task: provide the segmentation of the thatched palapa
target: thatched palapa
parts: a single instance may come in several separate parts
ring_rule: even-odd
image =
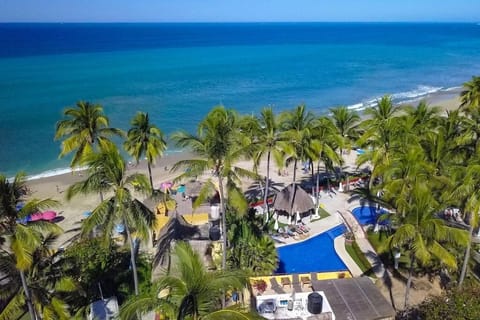
[[[310,195],[297,184],[291,184],[276,194],[273,205],[274,209],[278,211],[283,211],[293,215],[297,212],[304,213],[314,209],[315,207],[314,203]],[[293,206],[291,205],[293,200]]]

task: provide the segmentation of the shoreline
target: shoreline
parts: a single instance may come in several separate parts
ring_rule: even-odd
[[[454,110],[460,105],[459,96],[462,87],[451,87],[449,88],[438,88],[433,92],[427,91],[423,93],[419,93],[419,96],[401,100],[395,99],[395,95],[409,94],[407,93],[392,94],[394,105],[411,105],[416,106],[421,100],[426,100],[429,106],[438,106],[445,111]],[[87,168],[72,169],[68,167],[59,167],[37,173],[31,174],[27,176],[27,181],[33,181],[42,179],[46,179],[57,176],[70,175],[75,173],[84,171]],[[365,109],[375,106],[377,99],[382,98],[379,97],[368,101],[346,106],[348,109],[357,111],[363,119]],[[180,154],[189,153],[185,150],[175,150],[169,151],[167,150],[157,165],[160,166],[160,162],[164,159],[177,157]],[[329,112],[327,108],[324,112],[318,112],[317,116],[325,115]],[[135,161],[130,158],[126,158],[126,161]],[[13,175],[9,177],[9,179],[13,178]],[[415,90],[410,92],[416,92]]]

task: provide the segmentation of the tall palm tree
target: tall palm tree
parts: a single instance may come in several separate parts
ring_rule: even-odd
[[[181,168],[187,169],[174,180],[179,181],[191,177],[195,177],[207,173],[212,174],[213,178],[204,183],[199,196],[193,205],[197,206],[202,203],[212,191],[218,191],[222,215],[223,245],[222,268],[225,269],[226,265],[227,234],[226,215],[226,193],[232,206],[237,207],[239,213],[246,213],[246,205],[242,192],[238,186],[242,177],[256,178],[256,174],[242,168],[235,166],[236,162],[244,156],[250,144],[248,138],[239,131],[239,122],[237,114],[232,110],[225,109],[222,105],[211,110],[198,126],[197,135],[190,134],[186,132],[177,132],[172,135],[172,140],[176,142],[179,147],[186,148],[192,151],[199,158],[180,161],[173,165],[172,170],[175,171]],[[212,179],[216,177],[216,182]]]
[[[311,144],[312,152],[316,154],[317,165],[316,184],[316,205],[318,205],[319,201],[320,166],[323,161],[323,163],[328,176],[329,167],[342,164],[342,158],[341,153],[337,154],[335,150],[338,148],[343,146],[345,140],[335,129],[334,123],[328,117],[321,117],[317,119],[314,128],[314,139]]]
[[[9,246],[7,252],[15,256],[15,267],[18,271],[18,274],[21,281],[23,292],[29,313],[32,320],[36,320],[36,314],[34,308],[30,291],[28,286],[26,273],[34,262],[33,253],[41,244],[42,234],[48,232],[59,234],[63,231],[61,228],[54,224],[42,221],[30,222],[28,225],[16,222],[23,220],[28,216],[34,213],[40,212],[50,207],[58,205],[58,202],[50,199],[41,200],[35,199],[27,200],[25,173],[18,173],[11,183],[4,175],[0,175],[0,236],[8,239]],[[22,300],[18,297],[11,302],[18,305]],[[24,207],[18,207],[22,203]]]
[[[60,154],[60,158],[74,151],[75,153],[70,164],[72,168],[82,164],[83,160],[88,154],[92,152],[95,144],[103,145],[110,142],[109,138],[113,136],[123,137],[124,133],[119,129],[109,127],[109,119],[104,115],[102,106],[98,104],[93,104],[89,102],[79,101],[75,107],[68,108],[63,111],[64,119],[57,122],[56,127],[55,140],[63,139],[62,144],[62,149]]]
[[[14,267],[9,270],[14,271],[9,274],[9,281],[0,295],[0,297],[9,302],[6,306],[0,313],[0,319],[4,320],[12,319],[17,317],[24,312],[25,300],[24,296],[29,295],[34,311],[35,316],[41,319],[68,319],[70,316],[68,301],[78,297],[78,288],[73,279],[64,275],[60,265],[62,263],[58,253],[52,247],[52,242],[56,240],[57,236],[52,234],[48,234],[40,237],[41,241],[37,248],[32,252],[33,257],[33,261],[30,267],[25,272],[25,281],[23,281],[21,273]],[[5,251],[0,253],[0,263],[4,269],[9,264],[15,266],[16,262],[16,256]],[[28,288],[27,292],[24,288]]]
[[[166,143],[162,131],[156,126],[150,122],[148,113],[138,112],[132,120],[131,123],[131,127],[127,134],[127,139],[124,143],[125,150],[132,156],[133,156],[138,163],[140,158],[145,155],[147,159],[147,165],[151,189],[154,190],[151,169],[151,165],[156,163],[156,158],[163,155],[163,153],[166,149]]]
[[[460,95],[461,105],[460,103],[460,108],[468,110],[478,109],[480,106],[480,77],[474,75],[471,80],[463,84],[463,90]]]
[[[373,167],[371,180],[381,175],[377,171],[378,164],[388,165],[392,153],[397,141],[401,136],[399,133],[399,126],[397,114],[400,107],[394,106],[390,96],[383,96],[378,102],[377,106],[365,110],[365,114],[368,118],[361,123],[364,132],[357,142],[360,146],[364,146],[370,148],[366,152],[358,157],[357,164],[362,164],[368,161],[372,163]]]
[[[215,271],[207,271],[199,254],[186,242],[178,242],[175,247],[176,264],[175,273],[167,273],[154,282],[151,290],[129,300],[122,307],[120,313],[120,319],[133,319],[139,311],[142,315],[153,310],[171,319],[193,319],[197,320],[204,319],[228,319],[253,319],[246,313],[227,309],[219,310],[222,291],[242,289],[246,282],[246,277],[239,271],[229,271],[225,270]]]
[[[452,187],[447,190],[447,198],[451,200],[456,200],[469,223],[469,242],[466,249],[461,271],[458,282],[460,287],[463,283],[467,269],[470,256],[473,232],[474,228],[478,226],[478,222],[480,211],[480,163],[479,159],[472,159],[467,167],[461,166],[457,166],[456,170],[452,170],[452,177],[455,182]]]
[[[283,133],[283,138],[280,143],[282,150],[287,154],[286,165],[293,162],[293,183],[295,189],[296,179],[297,161],[305,161],[315,159],[318,154],[311,145],[314,139],[314,128],[316,120],[314,114],[306,110],[306,105],[300,105],[292,111],[283,112],[280,116]],[[289,214],[292,215],[293,205],[294,199],[292,194]]]
[[[341,107],[331,108],[330,111],[332,114],[332,119],[336,129],[338,133],[342,138],[345,146],[351,146],[351,143],[358,139],[359,135],[359,129],[360,117],[355,110],[351,110],[344,106],[339,106]],[[343,149],[341,146],[340,151],[340,156],[343,157]]]
[[[268,197],[270,189],[269,182],[270,184],[270,171],[271,159],[272,155],[277,166],[281,167],[283,162],[283,156],[280,143],[282,139],[280,124],[271,107],[262,109],[260,116],[254,121],[255,126],[251,131],[253,135],[253,144],[256,148],[253,160],[255,170],[259,165],[262,159],[266,154],[267,160],[267,167],[265,181],[264,203],[265,211],[268,215]]]
[[[86,194],[98,192],[98,181],[104,181],[111,192],[111,196],[103,201],[93,210],[91,215],[82,222],[82,236],[89,236],[95,228],[101,230],[105,243],[109,243],[117,224],[123,224],[130,247],[131,261],[135,292],[138,296],[138,280],[135,255],[135,241],[131,233],[135,232],[135,237],[140,240],[147,240],[155,223],[155,215],[140,201],[133,194],[133,189],[146,194],[152,194],[146,175],[136,173],[127,176],[125,162],[115,145],[109,144],[102,148],[99,153],[91,153],[85,158],[85,163],[88,167],[88,177],[84,180],[70,186],[67,190],[67,200],[79,194]]]
[[[414,269],[416,262],[425,265],[433,261],[438,262],[451,269],[457,269],[457,263],[455,257],[448,249],[447,245],[465,246],[468,242],[468,235],[465,231],[444,225],[444,220],[437,218],[436,214],[440,208],[428,187],[420,184],[416,184],[409,193],[408,209],[406,209],[407,214],[403,216],[396,214],[389,215],[389,219],[396,222],[399,226],[394,234],[387,238],[383,249],[396,250],[403,250],[409,256],[409,271],[405,294],[405,307],[408,307],[409,293]]]

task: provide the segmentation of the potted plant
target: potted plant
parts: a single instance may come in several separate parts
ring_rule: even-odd
[[[257,291],[260,296],[264,291],[265,291],[267,287],[267,282],[261,279],[260,280],[256,280],[253,285],[253,286]]]

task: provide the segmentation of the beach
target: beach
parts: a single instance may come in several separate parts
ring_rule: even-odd
[[[28,186],[31,192],[31,197],[39,199],[49,198],[60,201],[61,204],[55,209],[61,216],[60,221],[57,223],[67,232],[56,242],[60,245],[72,236],[72,233],[68,231],[79,227],[85,211],[91,211],[100,203],[99,194],[81,195],[75,197],[68,202],[65,197],[65,192],[70,185],[85,178],[86,172],[80,170],[79,172],[69,173],[36,179],[28,180]],[[162,182],[171,181],[182,173],[180,172],[172,172],[171,169],[173,164],[181,160],[193,158],[193,155],[187,152],[175,152],[164,156],[157,161],[156,165],[152,167],[152,174],[155,188],[159,188]],[[292,182],[293,172],[292,166],[282,170],[279,176],[279,169],[272,163],[270,175],[271,179],[277,183],[287,185]],[[459,102],[458,97],[447,96],[445,100],[439,100],[439,96],[427,97],[428,104],[441,107],[445,110],[453,110],[458,106]],[[128,163],[128,173],[140,172],[148,175],[145,161],[141,161],[138,165],[134,163]],[[356,152],[351,152],[344,156],[349,171],[355,169]],[[251,170],[253,169],[252,161],[247,160],[243,160],[236,164],[240,167]],[[309,177],[311,173],[304,173],[299,163],[299,168],[297,168],[297,178],[299,181],[303,177]],[[266,176],[266,162],[264,159],[260,165],[258,171],[260,175]],[[252,181],[244,180],[242,186],[245,191],[252,182]],[[197,178],[200,181],[204,181],[209,178],[208,174]],[[145,195],[135,194],[143,201]]]

